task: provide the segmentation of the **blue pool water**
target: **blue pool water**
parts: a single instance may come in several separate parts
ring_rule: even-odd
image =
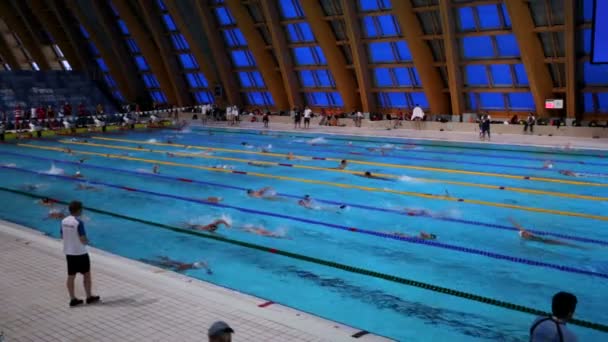
[[[164,131],[138,132],[70,139],[34,141],[0,145],[0,186],[64,200],[79,199],[88,207],[181,228],[187,223],[206,223],[225,216],[236,227],[261,226],[284,237],[277,239],[255,235],[239,229],[219,229],[220,236],[427,283],[543,310],[550,311],[550,297],[559,290],[574,292],[580,301],[575,317],[599,323],[608,323],[608,215],[608,159],[604,151],[573,151],[540,148],[338,136],[283,132],[279,134],[195,127],[186,132]],[[477,340],[526,341],[530,322],[535,318],[531,315],[265,252],[88,211],[85,218],[92,245],[134,259],[156,260],[164,256],[184,262],[206,261],[214,271],[193,270],[185,272],[190,276],[245,292],[399,340]],[[0,218],[29,226],[58,238],[58,221],[46,218],[49,208],[38,205],[33,198],[1,191]],[[573,244],[577,247],[522,242],[510,222],[511,218],[539,235]],[[370,172],[388,176],[390,181],[369,179],[336,170],[337,160],[349,159],[347,171]],[[247,197],[245,190],[272,186],[281,197],[273,201]],[[397,232],[416,236],[420,230],[438,235],[438,239],[430,243],[385,234]],[[606,340],[607,334],[573,325],[580,340]],[[307,193],[315,199],[315,210],[297,206],[297,199]],[[223,197],[219,205],[198,201],[211,196]],[[85,177],[82,181],[55,174],[73,175],[78,169]],[[558,170],[578,172],[581,177],[562,176]],[[96,189],[77,190],[83,181]],[[160,175],[150,173],[154,164],[160,165]],[[70,147],[75,156],[56,150]],[[301,158],[289,160],[284,156],[290,152]],[[546,160],[552,160],[553,168],[542,168]]]

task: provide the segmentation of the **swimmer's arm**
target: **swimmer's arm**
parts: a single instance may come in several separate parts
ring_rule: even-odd
[[[511,218],[509,218],[509,220],[515,228],[519,229],[518,230],[523,232],[526,231],[523,226],[522,226],[515,221]]]

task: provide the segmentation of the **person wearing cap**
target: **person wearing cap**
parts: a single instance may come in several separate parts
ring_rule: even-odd
[[[208,331],[209,342],[231,342],[231,336],[235,331],[226,323],[222,321],[217,321],[211,325]]]

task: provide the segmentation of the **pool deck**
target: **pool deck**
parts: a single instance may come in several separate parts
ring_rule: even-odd
[[[102,303],[69,309],[67,291],[65,287],[65,261],[60,241],[25,227],[0,220],[0,320],[0,330],[6,342],[25,341],[207,341],[206,330],[215,320],[224,320],[236,331],[232,341],[390,341],[370,333],[358,338],[351,337],[361,330],[310,315],[278,304],[268,304],[266,300],[247,295],[182,275],[118,256],[93,248],[89,249],[92,265],[94,292],[102,296]],[[78,298],[84,297],[81,281],[78,276],[76,289]]]
[[[403,128],[393,129],[388,130],[384,125],[390,125],[388,121],[384,124],[377,124],[373,126],[364,126],[360,128],[351,126],[339,127],[319,126],[317,119],[313,119],[309,129],[302,128],[294,129],[293,124],[288,117],[276,117],[267,130],[274,131],[288,131],[292,132],[353,135],[378,138],[387,137],[385,138],[415,139],[441,141],[489,144],[545,147],[562,149],[569,144],[572,149],[585,149],[608,150],[608,139],[604,138],[596,139],[585,137],[531,134],[515,133],[504,133],[492,132],[492,141],[479,141],[478,133],[471,124],[471,132],[430,129],[430,128],[418,130],[410,128],[411,122],[405,122]],[[264,130],[262,122],[241,122],[239,126],[230,126],[223,122],[212,122],[203,126],[200,121],[192,121],[194,125],[201,126]],[[191,114],[183,114],[182,118],[190,121]]]

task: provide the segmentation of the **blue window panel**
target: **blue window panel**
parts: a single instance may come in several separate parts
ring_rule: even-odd
[[[193,88],[207,88],[208,84],[206,79],[202,73],[186,73],[186,78],[190,87]]]
[[[125,23],[122,19],[118,19],[117,22],[120,29],[124,36],[125,35],[130,35],[130,33]]]
[[[297,23],[298,27],[303,38],[303,41],[314,41],[314,35],[308,23]]]
[[[239,79],[242,87],[247,88],[254,87],[255,85],[253,80],[250,76],[248,72],[238,72]]]
[[[322,49],[318,46],[314,47],[314,52],[315,56],[317,59],[317,64],[320,65],[326,65],[327,63],[327,62]]]
[[[494,3],[489,5],[483,5],[477,6],[478,15],[481,29],[489,29],[500,28],[501,25],[498,13],[498,7]]]
[[[239,29],[232,29],[228,30],[224,30],[223,32],[224,36],[226,42],[230,47],[245,46],[247,45],[244,37]]]
[[[479,93],[479,109],[497,109],[501,110],[505,108],[504,98],[502,93]]]
[[[161,91],[152,91],[151,90],[150,95],[155,102],[160,103],[166,103],[167,101],[165,96],[163,92]]]
[[[423,108],[429,108],[429,105],[426,97],[424,93],[422,92],[416,92],[414,93],[410,93],[411,98],[412,102],[411,105],[414,106],[418,105]]]
[[[591,53],[592,37],[592,30],[590,29],[586,29],[582,31],[584,51],[586,55]]]
[[[126,40],[129,51],[133,54],[139,54],[140,52],[140,51],[137,45],[133,39],[131,38],[127,38]]]
[[[281,0],[283,1],[279,1],[281,14],[283,18],[298,18],[303,17],[303,13],[299,5],[299,1],[297,0]]]
[[[307,47],[297,47],[292,49],[295,57],[296,64],[299,65],[313,65],[317,64],[313,55],[313,52],[311,48]]]
[[[90,52],[95,56],[96,56],[100,55],[99,51],[93,43],[94,42],[89,41],[88,44]]]
[[[109,72],[109,69],[105,63],[105,61],[101,58],[96,58],[96,61],[98,65],[103,72]]]
[[[295,24],[288,24],[287,29],[289,37],[289,42],[310,42],[315,41],[314,36],[308,23],[297,23]]]
[[[146,86],[146,88],[160,88],[159,82],[158,81],[155,76],[156,75],[150,74],[144,74],[143,77],[144,82]]]
[[[326,92],[313,92],[311,93],[307,93],[306,95],[308,101],[307,102],[309,105],[325,107],[329,106],[329,99]]]
[[[529,85],[528,77],[523,64],[515,64],[514,66],[517,79],[517,80],[516,84],[521,86],[525,85]]]
[[[265,83],[262,76],[260,72],[256,71],[255,71],[250,72],[250,73],[254,81],[255,86],[258,87],[265,87]]]
[[[599,111],[604,113],[608,112],[608,93],[597,93],[596,95],[598,99],[599,105]]]
[[[534,100],[532,95],[529,91],[524,93],[510,93],[508,94],[510,109],[517,110],[535,110],[535,105]]]
[[[159,7],[162,11],[167,11],[166,7],[163,1],[164,0],[157,0],[157,3]]]
[[[504,2],[501,5],[501,10],[505,21],[505,25],[506,27],[510,27],[512,26],[510,17],[505,5]]]
[[[492,74],[493,84],[501,86],[512,86],[513,83],[510,66],[505,64],[490,64],[490,70]]]
[[[303,71],[299,71],[299,75],[300,81],[303,87],[315,87],[316,84],[311,70],[301,70]]]
[[[90,39],[90,36],[87,30],[81,25],[79,25],[80,30],[82,34],[86,39]]]
[[[466,65],[465,68],[466,81],[466,85],[471,86],[487,86],[488,82],[486,70],[486,65]]]
[[[399,67],[401,68],[395,68],[394,67],[393,72],[397,81],[397,85],[403,87],[405,86],[410,87],[417,82],[415,81],[417,80],[412,81],[412,78],[410,74],[410,68],[405,68]],[[418,76],[413,76],[416,77]]]
[[[332,77],[328,70],[315,70],[314,72],[316,75],[318,81],[317,84],[318,87],[334,87],[335,85]]]
[[[200,92],[195,92],[194,95],[197,102],[198,103],[213,103],[213,97],[211,93],[207,91],[202,91]]]
[[[408,46],[406,42],[404,41],[400,41],[395,44],[396,46],[397,51],[398,55],[398,60],[401,61],[411,61],[412,59],[410,51]]]
[[[235,23],[234,19],[229,11],[224,7],[217,7],[219,8],[215,8],[215,11],[216,17],[220,25],[223,26],[231,25]]]
[[[390,87],[394,85],[393,82],[390,69],[388,68],[375,68],[374,71],[375,84],[379,87]]]
[[[140,71],[144,71],[149,70],[149,67],[143,56],[135,56],[135,61],[137,66]]]
[[[163,14],[163,16],[162,17],[166,28],[170,31],[176,31],[177,29],[177,28],[170,15],[168,14]]]
[[[413,85],[418,86],[422,85],[420,79],[419,74],[415,68],[410,68],[410,69],[412,73],[413,79],[412,81]]]
[[[395,61],[395,58],[391,44],[392,43],[386,42],[371,42],[368,46],[370,54],[370,58],[372,63],[393,62]]]
[[[121,101],[124,101],[125,100],[122,94],[119,90],[114,90],[112,93],[114,97],[115,98]]]
[[[595,108],[593,100],[593,94],[591,93],[584,93],[583,96],[584,110],[586,113],[590,113],[595,112]]]
[[[343,101],[340,94],[337,92],[332,92],[327,94],[330,100],[330,104],[333,106],[338,107],[343,107]]]
[[[593,20],[593,0],[584,0],[583,3],[583,18],[585,22],[588,22]],[[604,0],[596,0],[599,1],[606,1]]]
[[[466,58],[485,58],[494,57],[494,52],[492,42],[490,36],[475,36],[473,37],[464,37],[462,40],[462,46],[465,59]]]
[[[584,62],[583,69],[584,81],[586,85],[608,85],[608,65],[596,64],[592,64],[588,62]]]
[[[374,37],[378,36],[378,33],[374,22],[373,17],[369,16],[363,18],[363,22],[362,24],[364,28],[365,36],[368,37]]]
[[[477,103],[477,94],[475,93],[467,93],[467,103],[468,109],[476,111],[478,110]]]
[[[198,68],[198,65],[191,54],[179,54],[179,59],[182,65],[183,69],[193,69]]]
[[[498,52],[499,56],[506,57],[519,57],[520,53],[519,46],[514,35],[512,34],[508,34],[504,35],[499,35],[495,36],[498,48]]]
[[[391,4],[389,0],[359,0],[359,9],[362,11],[372,11],[384,9],[389,9],[391,8]]]
[[[233,50],[235,51],[231,51],[232,59],[235,66],[240,67],[245,67],[254,66],[255,64],[253,60],[253,58],[250,54],[248,50]]]
[[[171,35],[171,39],[175,49],[178,50],[188,50],[189,46],[182,34],[178,33],[172,33]]]
[[[272,98],[268,92],[247,92],[246,95],[246,100],[249,105],[273,105],[273,101]]]
[[[474,30],[476,29],[475,22],[473,14],[473,10],[472,7],[462,7],[460,8],[459,9],[459,17],[460,29],[463,31]]]
[[[288,24],[287,27],[288,36],[288,40],[291,42],[298,42],[299,40],[299,35],[297,31],[296,24]]]
[[[400,34],[400,32],[396,24],[392,15],[382,15],[380,16],[376,16],[376,20],[379,22],[382,33],[380,34],[383,36],[395,36]]]
[[[381,107],[386,108],[403,108],[408,106],[408,102],[405,93],[377,93],[378,101]]]
[[[111,88],[116,88],[116,84],[112,77],[107,73],[105,74],[104,75],[104,79],[107,85]]]

